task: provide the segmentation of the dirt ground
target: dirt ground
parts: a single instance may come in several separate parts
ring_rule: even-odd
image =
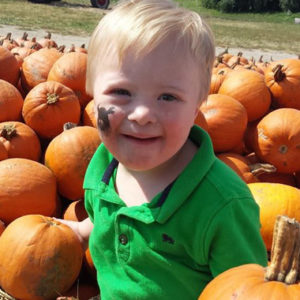
[[[233,48],[229,48],[229,52],[233,54],[237,54],[238,52],[242,52],[245,57],[249,59],[253,57],[257,61],[262,54],[263,56],[263,60],[268,61],[272,59],[277,60],[285,58],[297,58],[297,56],[290,54],[281,52],[269,51],[264,51],[257,49],[243,49],[239,48],[237,49]],[[53,32],[52,37],[56,42],[59,46],[64,45],[68,47],[75,43],[75,46],[79,46],[83,44],[88,48],[89,37],[74,36],[64,35],[60,35]],[[12,33],[12,38],[17,38],[22,36],[24,32],[22,29],[14,26],[0,25],[0,36],[3,36],[10,32]],[[37,40],[45,36],[46,32],[43,30],[39,30],[31,31],[27,30],[28,36],[29,38],[36,37]],[[224,48],[216,47],[216,53],[218,54],[225,50]]]

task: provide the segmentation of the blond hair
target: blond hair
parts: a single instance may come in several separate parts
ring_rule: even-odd
[[[157,47],[167,37],[171,35],[175,37],[174,42],[174,47],[179,42],[185,46],[198,64],[204,79],[204,82],[199,82],[202,86],[202,91],[199,100],[204,100],[208,94],[211,76],[212,67],[215,56],[215,52],[213,36],[210,29],[197,13],[180,7],[171,0],[128,0],[122,1],[110,12],[103,17],[94,31],[91,37],[88,49],[87,76],[86,89],[89,94],[93,95],[93,83],[98,72],[101,68],[101,61],[105,61],[106,57],[110,54],[113,49],[116,49],[120,64],[122,63],[122,58],[128,49],[133,50],[137,58],[146,54]]]

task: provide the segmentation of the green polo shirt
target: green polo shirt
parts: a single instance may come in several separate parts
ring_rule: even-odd
[[[209,281],[220,273],[231,267],[248,263],[256,263],[267,266],[267,253],[260,234],[259,209],[245,183],[228,167],[215,157],[211,141],[207,133],[194,125],[189,138],[200,147],[192,160],[175,181],[159,194],[149,203],[145,203],[139,206],[127,207],[114,190],[114,179],[118,163],[101,143],[89,165],[84,182],[86,211],[94,225],[89,242],[90,251],[97,271],[97,278],[101,293],[101,300],[186,299],[196,299]]]

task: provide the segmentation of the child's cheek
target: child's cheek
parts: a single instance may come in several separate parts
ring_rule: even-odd
[[[96,113],[97,125],[102,134],[108,135],[110,133],[111,129],[115,127],[118,122],[118,118],[119,120],[123,114],[121,110],[117,107],[113,106],[106,107],[108,106],[102,106],[100,105],[102,104],[98,105],[96,109]]]

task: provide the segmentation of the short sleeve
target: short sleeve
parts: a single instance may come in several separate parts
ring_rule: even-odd
[[[247,198],[233,199],[222,208],[218,212],[212,220],[206,233],[205,244],[205,251],[207,254],[210,271],[214,277],[220,273],[230,268],[240,265],[250,263],[256,263],[266,267],[267,263],[267,252],[260,233],[259,208],[254,199],[249,197]]]
[[[89,217],[93,224],[94,222],[94,217],[93,200],[93,190],[91,190],[87,189],[86,191],[85,189],[85,199],[84,201],[85,209]]]

